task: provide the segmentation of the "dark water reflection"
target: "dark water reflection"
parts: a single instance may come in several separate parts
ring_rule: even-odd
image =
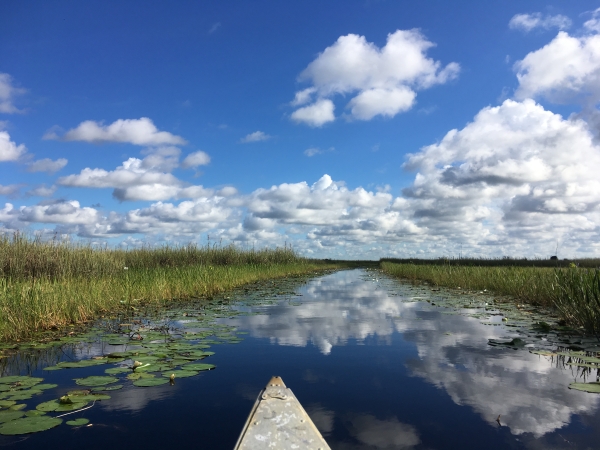
[[[178,381],[175,385],[150,388],[128,388],[110,393],[112,398],[81,414],[91,420],[93,426],[74,429],[64,426],[23,438],[0,437],[0,445],[18,448],[104,449],[109,448],[163,448],[187,446],[211,449],[232,449],[256,396],[271,375],[280,375],[296,394],[333,449],[600,449],[599,396],[567,389],[576,373],[523,349],[517,351],[487,345],[487,339],[505,336],[511,332],[503,327],[484,326],[478,319],[450,314],[423,301],[415,302],[410,299],[436,296],[386,278],[374,280],[368,272],[357,270],[340,272],[310,281],[298,291],[303,296],[283,296],[274,305],[239,308],[263,313],[220,320],[248,333],[240,344],[214,346],[215,355],[209,359],[218,369]],[[33,374],[45,377],[45,382],[56,382],[73,389],[71,378],[103,373],[104,366]],[[36,403],[57,397],[55,392],[39,398]],[[101,349],[90,347],[89,352],[102,353]]]

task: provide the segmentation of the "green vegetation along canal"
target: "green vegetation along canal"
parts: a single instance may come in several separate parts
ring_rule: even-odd
[[[65,337],[59,345],[21,345],[19,349],[5,350],[0,362],[0,446],[17,449],[198,448],[231,450],[260,389],[272,375],[280,375],[293,391],[333,449],[481,449],[596,448],[600,438],[599,394],[579,390],[598,391],[600,342],[555,324],[552,318],[531,307],[514,308],[485,293],[471,293],[409,285],[382,275],[379,271],[347,270],[313,278],[298,278],[261,283],[208,301],[180,305],[167,311],[136,310],[131,317],[106,318],[83,336]],[[168,381],[175,372],[175,383]]]

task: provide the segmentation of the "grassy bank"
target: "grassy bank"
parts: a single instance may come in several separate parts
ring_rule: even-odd
[[[459,287],[466,290],[488,290],[500,295],[510,296],[524,302],[555,308],[566,322],[577,327],[584,327],[586,331],[597,335],[600,334],[600,271],[596,269],[587,269],[575,267],[567,268],[546,268],[542,267],[477,265],[395,263],[384,259],[381,263],[382,270],[392,276],[413,281],[426,281],[434,285],[454,288]]]
[[[9,341],[26,338],[42,330],[61,328],[69,324],[85,322],[103,314],[150,303],[164,304],[170,300],[206,297],[255,281],[305,273],[335,266],[298,257],[290,248],[267,250],[242,250],[236,247],[196,246],[133,250],[98,249],[56,242],[40,242],[17,235],[0,239],[0,340]]]

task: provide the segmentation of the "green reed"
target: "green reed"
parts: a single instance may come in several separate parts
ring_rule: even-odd
[[[261,250],[245,250],[230,246],[198,246],[147,248],[126,251],[78,245],[55,241],[46,242],[28,239],[20,234],[0,239],[0,340],[9,341],[26,338],[44,330],[61,328],[67,325],[89,321],[101,315],[138,307],[143,304],[166,304],[170,301],[211,296],[254,281],[306,273],[337,266],[298,257],[290,247]]]
[[[472,290],[486,290],[533,304],[556,308],[562,319],[572,326],[583,327],[588,333],[600,334],[600,270],[579,268],[572,264],[567,268],[557,268],[506,266],[445,265],[403,264],[381,261],[381,269],[392,276],[415,281],[426,281],[434,285]]]
[[[563,270],[557,270],[555,275],[554,296],[553,295],[554,304],[564,319],[574,325],[582,327],[587,331],[596,335],[600,335],[600,269],[587,269],[571,268]]]

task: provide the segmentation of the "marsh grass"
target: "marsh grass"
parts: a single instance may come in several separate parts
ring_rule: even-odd
[[[427,281],[435,285],[455,288],[459,287],[466,290],[489,290],[501,295],[512,296],[526,302],[547,306],[552,305],[552,286],[555,279],[554,269],[548,268],[521,267],[511,266],[502,267],[476,266],[405,264],[382,262],[381,267],[385,272],[393,276],[414,281]]]
[[[600,335],[600,270],[579,268],[572,264],[567,268],[527,267],[517,266],[487,266],[439,264],[434,265],[403,263],[393,263],[388,261],[381,261],[381,267],[383,271],[395,277],[416,281],[426,281],[434,285],[469,290],[487,290],[500,295],[510,296],[520,301],[543,306],[556,308],[562,319],[570,325],[583,328],[589,333]]]
[[[32,336],[43,330],[56,329],[94,319],[99,315],[138,307],[143,304],[165,304],[172,300],[208,297],[254,281],[295,275],[335,267],[331,264],[308,260],[297,256],[291,248],[258,250],[245,250],[234,247],[206,246],[164,247],[156,249],[116,250],[105,248],[101,249],[55,241],[45,242],[18,235],[0,238],[0,340],[11,341]]]
[[[553,298],[554,304],[565,320],[570,323],[584,328],[589,332],[599,336],[600,334],[600,269],[582,269],[572,268],[565,270],[557,270]]]

